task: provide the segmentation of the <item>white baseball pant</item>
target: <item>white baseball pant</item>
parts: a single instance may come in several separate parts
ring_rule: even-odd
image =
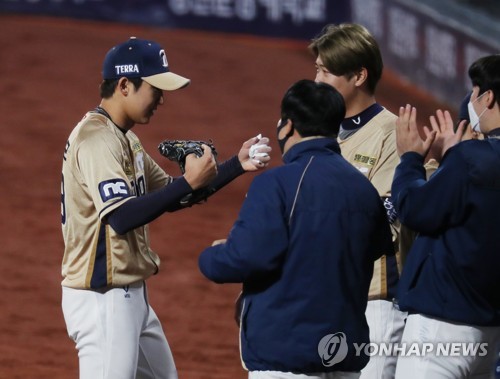
[[[370,342],[378,344],[381,343],[400,343],[405,325],[406,312],[402,312],[395,307],[392,302],[384,300],[369,300],[367,306],[365,313],[370,330]],[[367,365],[362,369],[360,379],[393,379],[396,371],[397,356],[372,355]]]
[[[62,287],[62,308],[69,336],[74,340],[78,351],[80,379],[177,379],[177,373],[172,354],[158,318],[148,302],[145,282],[140,282],[121,288],[115,288],[104,291],[81,290]]]
[[[418,314],[413,314],[408,316],[401,344],[409,345],[415,343],[421,346],[425,344],[433,347],[433,351],[425,354],[416,354],[405,356],[399,356],[396,371],[396,379],[418,379],[422,378],[431,379],[494,379],[495,363],[500,342],[500,327],[480,327],[449,322]],[[465,346],[469,349],[477,348],[476,353],[463,353],[463,349],[453,350],[445,345],[449,344]],[[439,345],[443,346],[443,352],[450,351],[450,354],[436,353]],[[487,354],[481,356],[486,350]]]

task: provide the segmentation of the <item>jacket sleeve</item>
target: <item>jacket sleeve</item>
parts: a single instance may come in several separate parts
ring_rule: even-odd
[[[284,217],[284,209],[283,192],[278,183],[272,176],[263,174],[256,177],[250,186],[249,191],[240,211],[238,218],[234,224],[227,239],[226,243],[210,247],[204,250],[199,257],[199,267],[202,273],[209,279],[218,283],[239,283],[249,280],[273,275],[280,269],[288,244],[288,231]]]
[[[467,167],[458,150],[454,147],[448,150],[439,167],[427,180],[422,156],[414,152],[407,152],[401,156],[401,163],[397,166],[392,187],[392,194],[401,223],[418,232],[429,234],[438,232],[443,228],[458,223],[463,217],[465,207],[467,187]]]

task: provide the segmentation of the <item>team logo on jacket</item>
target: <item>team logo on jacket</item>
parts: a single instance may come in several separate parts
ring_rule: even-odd
[[[116,198],[120,198],[129,197],[130,193],[129,189],[125,181],[121,179],[112,179],[99,183],[99,191],[102,201],[105,202],[111,199]]]
[[[318,345],[318,353],[322,361],[322,364],[327,367],[330,367],[344,360],[347,355],[348,351],[348,347],[346,338],[345,334],[341,332],[338,332],[333,334],[329,334],[323,337],[320,341]]]

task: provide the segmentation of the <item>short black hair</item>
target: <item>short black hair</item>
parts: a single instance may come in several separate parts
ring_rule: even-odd
[[[112,97],[112,96],[119,81],[119,79],[105,79],[101,82],[100,87],[100,94],[101,98],[106,99]],[[142,84],[143,80],[140,78],[128,78],[129,81],[132,82],[136,90],[140,88]]]
[[[282,100],[281,107],[281,116],[282,120],[290,119],[293,123],[293,126],[302,137],[316,136],[333,137],[337,136],[341,123],[345,117],[346,108],[344,100],[342,96],[335,88],[328,84],[324,83],[318,83],[311,80],[304,79],[297,82],[290,87],[286,92]]]
[[[495,102],[500,105],[500,54],[494,54],[496,55],[491,55],[480,58],[473,63],[468,70],[468,74],[472,82],[473,86],[479,86],[479,95],[489,90],[493,91]]]

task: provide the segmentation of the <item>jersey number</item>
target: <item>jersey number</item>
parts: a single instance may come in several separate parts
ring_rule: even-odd
[[[139,197],[145,195],[146,191],[145,180],[144,176],[141,175],[137,180],[137,182],[133,181],[131,182],[131,186],[133,187],[135,191],[135,195]]]

